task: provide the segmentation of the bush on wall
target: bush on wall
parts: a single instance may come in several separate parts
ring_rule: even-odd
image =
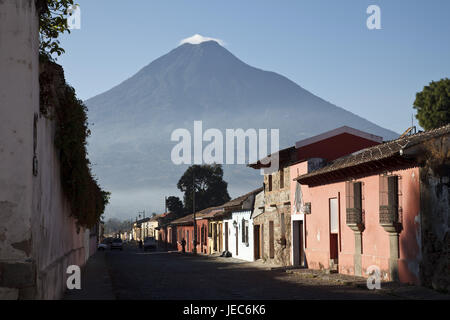
[[[76,97],[75,90],[65,82],[63,68],[52,61],[45,55],[41,55],[40,64],[40,105],[41,114],[55,121],[56,128],[55,133],[55,145],[58,150],[61,168],[61,181],[63,190],[71,205],[71,214],[76,218],[79,225],[86,227],[92,227],[98,222],[109,200],[110,193],[101,189],[91,171],[91,166],[86,150],[87,139],[90,134],[87,119],[87,109],[83,102]]]

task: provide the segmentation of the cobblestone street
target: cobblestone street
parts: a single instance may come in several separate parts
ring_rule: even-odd
[[[204,299],[252,299],[262,300],[281,299],[436,299],[449,299],[450,295],[442,295],[429,289],[393,284],[382,283],[382,289],[374,291],[368,290],[365,285],[365,279],[355,277],[304,270],[271,269],[260,263],[250,263],[231,258],[185,255],[174,252],[144,252],[132,247],[127,247],[122,251],[111,251],[97,252],[82,271],[82,289],[67,292],[65,298],[69,300],[88,299],[173,299],[177,300]]]

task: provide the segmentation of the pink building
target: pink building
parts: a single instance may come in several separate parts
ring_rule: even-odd
[[[313,269],[333,269],[345,274],[366,276],[374,269],[379,269],[383,280],[398,280],[402,282],[420,284],[423,265],[423,212],[425,205],[421,196],[430,186],[421,179],[423,160],[419,157],[424,154],[428,142],[449,135],[450,125],[436,130],[412,135],[361,150],[350,155],[339,158],[318,169],[313,170],[317,161],[307,160],[290,166],[291,175],[297,183],[291,184],[293,235],[293,246],[292,255],[294,264],[306,266]],[[294,221],[302,221],[295,227]]]

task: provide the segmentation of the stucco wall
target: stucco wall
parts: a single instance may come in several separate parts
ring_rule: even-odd
[[[339,225],[338,246],[339,272],[347,274],[355,274],[355,237],[354,232],[346,223],[346,198],[345,181],[313,187],[301,185],[304,202],[311,202],[311,214],[305,215],[306,258],[308,267],[315,269],[330,269],[330,237],[329,198],[337,198],[339,203]],[[398,266],[399,280],[403,282],[419,283],[419,266],[421,258],[420,213],[418,167],[406,170],[396,171],[389,173],[401,177],[399,181],[401,217],[402,229],[399,235],[399,251]],[[367,268],[373,264],[380,268],[383,279],[390,280],[389,269],[390,247],[389,235],[379,223],[379,176],[375,175],[356,180],[363,183],[363,197],[362,202],[365,227],[361,235],[362,241],[361,267],[362,275],[366,276]]]
[[[198,236],[197,249],[197,253],[209,254],[208,253],[208,220],[206,219],[200,219],[196,221],[196,223]],[[201,234],[202,230],[202,226],[204,228],[203,243]]]
[[[33,178],[33,205],[32,224],[33,258],[36,262],[37,299],[54,299],[60,297],[65,288],[65,271],[68,265],[74,264],[82,266],[89,257],[90,237],[90,230],[82,228],[77,228],[75,219],[70,216],[70,208],[62,189],[60,177],[60,168],[57,153],[54,147],[54,123],[44,117],[40,117],[38,123],[38,152],[38,175]]]

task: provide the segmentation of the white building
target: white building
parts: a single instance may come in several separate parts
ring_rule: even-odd
[[[255,261],[253,216],[259,214],[261,210],[259,203],[261,198],[264,198],[262,190],[255,196],[253,193],[251,199],[253,203],[251,210],[246,210],[232,211],[230,219],[223,219],[223,225],[225,225],[223,237],[230,253],[231,253],[233,257],[248,261]]]
[[[253,223],[251,217],[252,211],[241,211],[239,212],[233,212],[231,219],[224,220],[224,223],[228,223],[229,227],[228,226],[228,251],[232,253],[232,256],[241,259],[249,261],[254,261],[253,238]],[[226,240],[227,236],[224,233],[224,237]]]

